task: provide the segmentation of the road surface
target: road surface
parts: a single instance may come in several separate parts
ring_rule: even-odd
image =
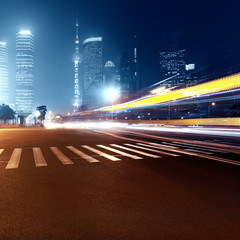
[[[114,128],[108,129],[98,128],[76,129],[42,129],[27,128],[23,129],[0,129],[0,239],[13,240],[33,240],[71,240],[117,240],[182,239],[186,240],[211,239],[225,239],[240,240],[240,175],[239,156],[240,150],[238,137],[222,137],[214,135],[197,135],[193,133],[161,132],[139,129]]]

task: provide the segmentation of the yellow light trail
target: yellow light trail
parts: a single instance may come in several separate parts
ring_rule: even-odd
[[[147,97],[143,99],[138,99],[131,102],[129,102],[117,105],[106,107],[99,109],[101,111],[113,111],[126,109],[133,108],[144,107],[171,101],[188,98],[191,97],[195,97],[204,95],[209,94],[225,91],[233,89],[240,88],[240,73],[225,77],[215,80],[197,85],[193,86],[183,89],[176,90],[162,94]]]

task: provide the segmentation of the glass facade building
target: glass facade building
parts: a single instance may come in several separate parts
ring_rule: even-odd
[[[176,51],[168,51],[160,52],[160,81],[162,81],[161,86],[164,86],[168,88],[175,87],[185,87],[186,83],[185,78],[185,50],[178,50]]]
[[[8,51],[7,46],[5,42],[0,42],[0,104],[9,104],[9,93],[8,76]]]
[[[124,102],[130,100],[130,95],[132,91],[133,86],[132,63],[129,56],[128,52],[123,52],[123,53],[120,59],[120,79],[121,97],[121,101]]]
[[[16,37],[16,84],[15,103],[15,107],[16,113],[20,116],[27,116],[32,113],[33,109],[34,97],[34,77],[33,68],[34,64],[33,51],[33,42],[34,38],[30,31],[20,31]]]
[[[95,37],[93,38],[89,38],[83,41],[83,59],[82,63],[83,81],[83,104],[86,109],[94,109],[102,106],[103,102],[103,72],[102,49],[102,37]]]
[[[112,61],[111,62],[110,60],[106,62],[104,66],[104,72],[103,76],[104,88],[105,90],[110,89],[114,89],[115,93],[116,92],[118,98],[120,95],[120,75],[115,65]],[[106,100],[108,100],[107,98]]]

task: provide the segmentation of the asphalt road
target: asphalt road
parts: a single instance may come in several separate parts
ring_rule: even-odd
[[[237,144],[237,138],[222,138],[216,136],[205,138],[203,136],[160,133],[136,130],[113,129],[109,130],[100,129],[96,131],[92,129],[58,129],[54,130],[25,128],[27,129],[0,129],[0,240],[33,240],[63,240],[124,240],[174,240],[223,239],[240,240],[240,167],[238,163],[239,150]]]

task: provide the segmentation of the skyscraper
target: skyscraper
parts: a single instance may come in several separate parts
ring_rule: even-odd
[[[79,64],[80,64],[82,60],[82,56],[80,52],[79,51],[79,47],[78,30],[78,22],[76,22],[76,31],[75,48],[75,52],[72,57],[72,61],[74,62],[74,97],[73,101],[74,111],[77,111],[82,104],[82,93],[81,88],[82,84],[79,82],[79,78],[80,74],[79,71]]]
[[[161,38],[162,46],[161,50],[159,54],[160,57],[159,61],[160,65],[160,82],[161,82],[160,86],[164,86],[169,88],[174,87],[183,87],[186,85],[185,76],[185,50],[183,42],[183,29],[179,29],[177,30],[172,31],[166,30],[161,32]]]
[[[120,59],[120,79],[121,97],[121,101],[124,102],[130,100],[130,96],[132,89],[132,85],[133,80],[132,75],[132,70],[131,66],[132,66],[130,58],[128,52],[124,51]]]
[[[232,54],[229,47],[227,43],[226,43],[220,39],[218,39],[216,43],[214,45],[210,54],[209,62],[208,79],[208,80],[212,80],[230,75],[232,74]]]
[[[34,37],[30,31],[20,31],[16,36],[16,88],[15,103],[16,113],[22,118],[26,117],[33,112],[34,94],[34,78],[33,67],[34,63],[33,54],[33,43]]]
[[[102,50],[102,37],[94,37],[92,38],[88,38],[83,41],[83,61],[82,65],[83,77],[83,105],[88,109],[92,109],[97,108],[102,106],[103,100],[103,73]]]
[[[8,51],[7,46],[5,42],[0,42],[0,104],[9,104],[9,94],[8,77]]]
[[[185,50],[178,50],[174,51],[168,51],[160,52],[160,81],[162,81],[161,85],[159,86],[164,86],[168,88],[175,87],[183,87],[186,85],[185,78]]]
[[[133,64],[132,68],[133,72],[133,89],[132,89],[135,93],[141,89],[142,87],[141,79],[141,75],[140,58],[140,51],[139,44],[137,36],[134,36],[133,43]]]
[[[120,82],[119,84],[120,77],[115,65],[112,61],[110,61],[110,60],[106,62],[104,66],[104,88],[112,87],[115,88],[119,87]]]
[[[119,98],[120,94],[120,75],[117,69],[116,68],[115,64],[111,61],[110,60],[106,62],[104,66],[103,77],[104,89],[113,89],[116,93]],[[106,100],[108,100],[107,98]]]

